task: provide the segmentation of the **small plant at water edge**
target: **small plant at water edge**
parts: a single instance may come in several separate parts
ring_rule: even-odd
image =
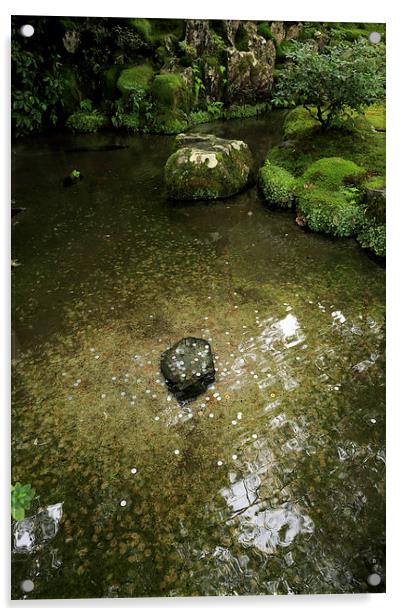
[[[16,482],[16,484],[11,486],[11,513],[12,517],[15,521],[19,521],[25,519],[25,511],[30,508],[33,499],[35,494],[35,490],[30,484],[26,484],[22,485],[20,482]]]

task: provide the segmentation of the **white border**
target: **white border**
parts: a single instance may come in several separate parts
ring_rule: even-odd
[[[401,603],[399,592],[402,576],[400,552],[402,547],[401,524],[401,460],[399,455],[402,432],[402,411],[398,396],[398,383],[402,366],[400,351],[402,344],[399,325],[402,306],[400,301],[401,259],[398,249],[402,243],[401,162],[402,138],[400,121],[402,105],[401,68],[402,14],[396,0],[383,0],[379,2],[340,0],[334,2],[289,0],[285,3],[253,0],[236,5],[230,0],[203,0],[191,3],[177,0],[137,2],[115,0],[111,3],[100,3],[83,0],[57,1],[5,1],[0,8],[1,56],[2,75],[0,84],[1,162],[2,217],[0,226],[2,257],[0,270],[2,343],[1,388],[3,405],[1,406],[3,450],[1,502],[2,521],[0,551],[1,563],[0,578],[2,607],[22,614],[28,609],[35,612],[48,608],[55,610],[73,610],[76,615],[87,609],[133,609],[138,613],[162,610],[166,613],[190,611],[197,613],[203,610],[230,612],[231,616],[244,613],[247,608],[257,611],[278,610],[285,616],[292,613],[322,616],[323,609],[328,616],[344,611],[378,616],[379,609],[392,613]],[[227,18],[317,21],[387,22],[387,174],[388,217],[387,222],[388,247],[387,254],[387,440],[388,460],[387,483],[387,593],[383,595],[327,595],[323,596],[210,598],[190,599],[142,599],[9,602],[9,438],[10,434],[9,411],[10,388],[9,383],[9,336],[10,302],[9,215],[10,183],[10,153],[9,62],[10,14],[43,15],[71,15],[194,18],[218,19]]]

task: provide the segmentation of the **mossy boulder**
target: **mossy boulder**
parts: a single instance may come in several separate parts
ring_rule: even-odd
[[[182,74],[178,73],[163,73],[155,76],[150,90],[152,98],[157,109],[161,111],[170,109],[181,109],[186,112],[190,111],[191,107],[192,97],[191,86]]]
[[[192,199],[214,199],[231,196],[239,192],[249,184],[252,173],[252,156],[247,144],[242,141],[221,139],[213,135],[190,134],[177,136],[176,143],[179,149],[168,158],[165,168],[165,180],[168,196],[172,198],[181,200]]]
[[[358,189],[366,173],[364,169],[352,162],[338,157],[318,159],[309,166],[298,182],[297,194],[298,208],[298,219],[304,221],[310,229],[341,237],[351,237],[356,231],[361,219],[361,209],[359,205],[359,189]]]
[[[297,182],[293,175],[284,169],[271,163],[267,160],[259,171],[258,178],[258,188],[264,200],[268,205],[277,206],[284,208],[291,208],[294,200]]]
[[[117,88],[123,96],[127,98],[133,94],[137,95],[139,93],[145,94],[149,91],[154,74],[154,70],[150,64],[145,63],[140,65],[132,66],[123,70],[120,75],[117,81]]]

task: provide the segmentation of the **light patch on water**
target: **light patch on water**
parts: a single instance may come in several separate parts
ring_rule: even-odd
[[[304,514],[298,504],[289,502],[274,508],[267,507],[264,502],[258,502],[258,492],[261,485],[261,480],[257,474],[251,474],[243,480],[237,481],[228,488],[221,490],[221,494],[226,500],[234,515],[228,523],[233,524],[235,520],[237,525],[237,535],[239,543],[247,548],[253,546],[265,554],[273,554],[281,547],[289,547],[298,534],[311,535],[314,531],[314,523],[308,515]]]
[[[14,523],[13,530],[14,548],[14,552],[19,553],[30,553],[40,548],[48,541],[54,538],[58,532],[60,523],[63,513],[63,502],[47,507],[41,510],[35,515]]]

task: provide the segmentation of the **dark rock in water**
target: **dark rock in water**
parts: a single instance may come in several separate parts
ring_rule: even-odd
[[[183,403],[196,397],[206,391],[208,384],[212,383],[215,378],[215,371],[210,344],[204,339],[189,337],[182,339],[172,347],[163,353],[161,357],[161,370],[166,380],[168,387],[176,397],[178,401]]]

